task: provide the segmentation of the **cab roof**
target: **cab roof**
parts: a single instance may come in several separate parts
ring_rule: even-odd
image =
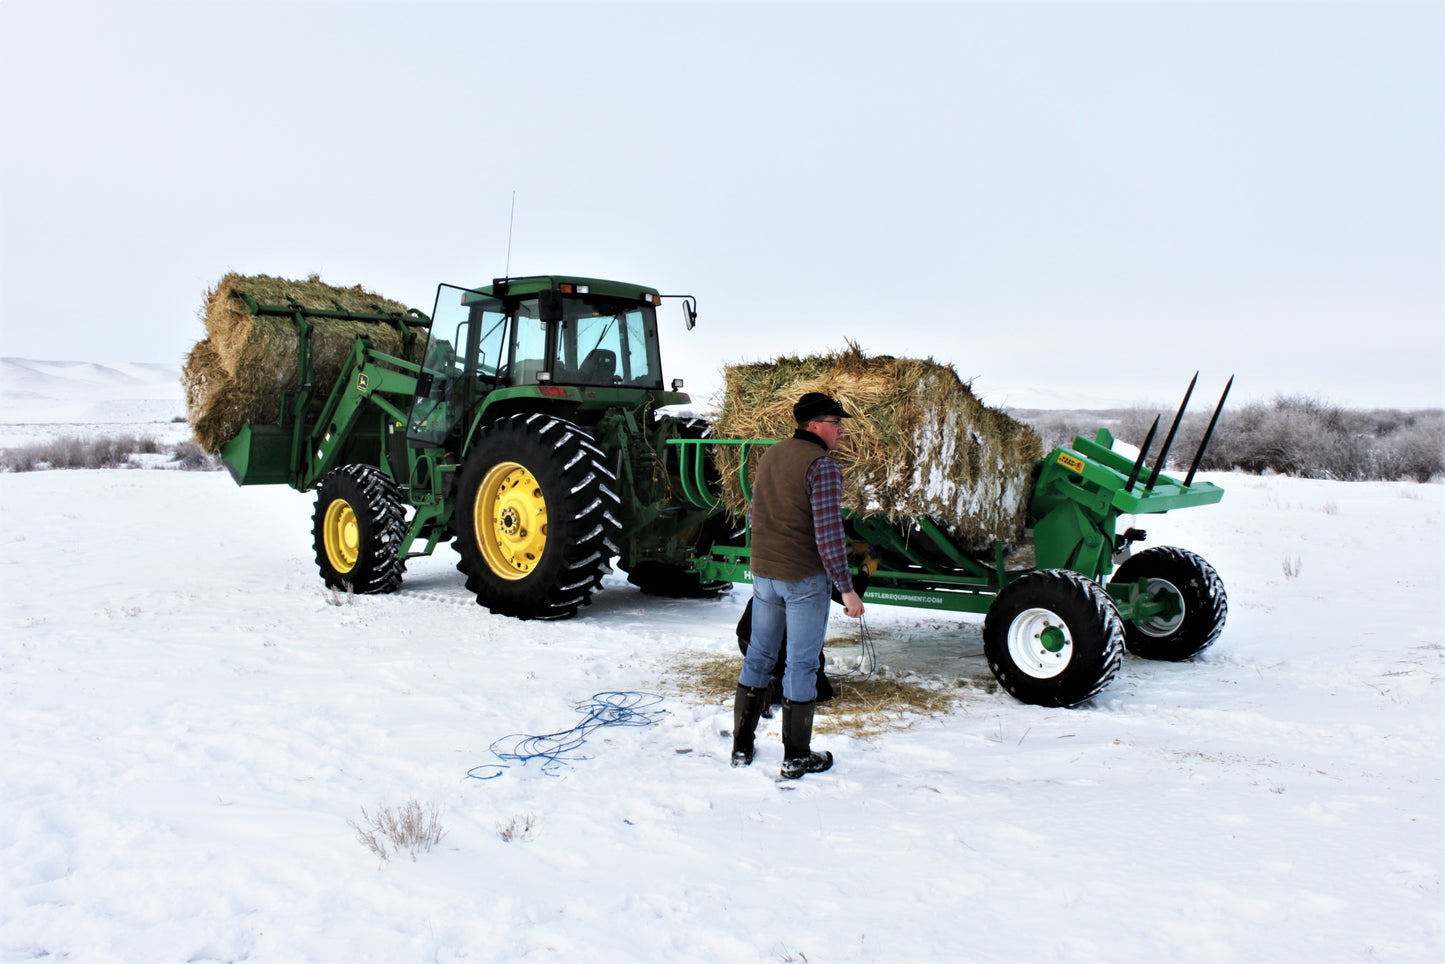
[[[495,279],[492,284],[475,290],[494,297],[523,296],[546,290],[564,290],[570,286],[574,292],[626,299],[656,304],[660,296],[658,291],[653,288],[624,282],[574,276],[554,275],[541,275]]]

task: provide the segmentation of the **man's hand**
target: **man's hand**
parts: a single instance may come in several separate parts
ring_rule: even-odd
[[[860,595],[856,592],[849,592],[842,594],[841,599],[844,609],[846,615],[852,618],[860,618],[864,613],[864,607]]]

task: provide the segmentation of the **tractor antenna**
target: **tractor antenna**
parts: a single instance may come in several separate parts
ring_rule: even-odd
[[[516,193],[513,189],[511,201],[511,211],[509,215],[509,227],[507,249],[504,277],[510,278],[510,259],[515,209],[515,199]]]

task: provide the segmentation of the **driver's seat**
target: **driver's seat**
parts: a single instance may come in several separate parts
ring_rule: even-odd
[[[617,356],[612,350],[599,348],[589,352],[578,369],[578,380],[583,383],[608,385],[612,384],[617,368]]]

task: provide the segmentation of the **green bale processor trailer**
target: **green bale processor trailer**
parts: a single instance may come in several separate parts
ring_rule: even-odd
[[[299,332],[298,380],[275,423],[249,423],[221,449],[221,457],[239,484],[282,484],[317,493],[313,532],[317,566],[326,585],[355,593],[388,593],[401,587],[407,560],[451,539],[469,590],[492,612],[524,619],[569,617],[587,603],[615,562],[644,593],[705,598],[750,580],[748,527],[722,510],[713,455],[722,445],[762,447],[771,440],[708,438],[702,422],[667,410],[690,402],[679,380],[664,388],[657,314],[664,296],[682,298],[687,328],[695,321],[695,300],[621,282],[566,276],[505,278],[479,288],[440,285],[433,315],[360,313],[246,302],[251,314],[289,317]],[[1224,587],[1210,564],[1187,550],[1163,547],[1130,553],[1144,533],[1115,531],[1120,517],[1218,503],[1222,489],[1194,478],[1209,432],[1182,482],[1160,471],[1188,400],[1187,395],[1152,469],[1145,466],[1154,431],[1134,461],[1115,451],[1107,430],[1043,457],[1029,508],[1033,560],[1011,563],[1001,543],[986,558],[961,549],[929,518],[846,517],[856,565],[870,572],[866,602],[985,614],[985,649],[992,672],[1009,692],[1026,703],[1073,706],[1099,693],[1119,669],[1124,648],[1149,659],[1186,660],[1214,643],[1228,612]],[[401,355],[383,354],[359,336],[334,385],[314,385],[308,345],[312,324],[326,317],[391,325],[404,335]]]

